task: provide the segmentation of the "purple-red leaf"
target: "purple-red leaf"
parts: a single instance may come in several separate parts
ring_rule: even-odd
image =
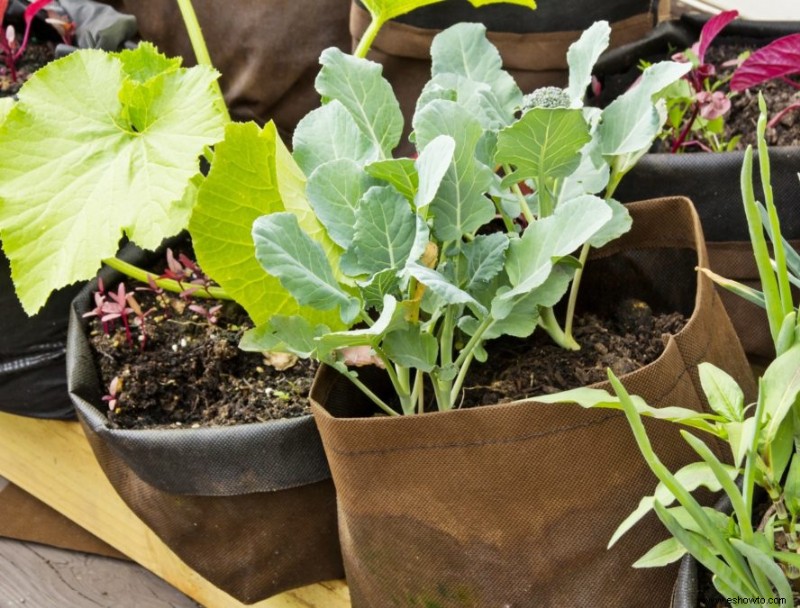
[[[740,65],[733,75],[730,85],[731,91],[741,91],[771,79],[786,76],[800,72],[800,33],[782,37],[755,51]]]
[[[3,18],[5,15],[8,6],[9,0],[0,0],[0,23],[2,23]]]
[[[53,0],[36,0],[27,7],[24,12],[24,20],[27,28],[29,27],[31,22],[35,16],[38,12]]]
[[[739,13],[735,10],[723,12],[713,17],[706,22],[703,27],[700,34],[697,50],[697,55],[701,65],[705,62],[704,57],[710,45],[720,32],[729,23],[738,17]]]

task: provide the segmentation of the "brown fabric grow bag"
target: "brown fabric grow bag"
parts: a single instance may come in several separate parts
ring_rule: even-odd
[[[190,567],[241,602],[253,603],[289,589],[343,576],[336,521],[335,493],[317,430],[311,416],[246,425],[192,429],[128,430],[111,428],[105,415],[101,389],[81,313],[87,309],[96,284],[89,284],[72,304],[67,346],[67,379],[70,395],[94,453],[109,480],[127,505]],[[115,284],[114,273],[103,275],[106,286]]]
[[[288,142],[299,119],[319,105],[319,96],[312,85],[319,70],[318,58],[322,50],[331,46],[347,49],[350,44],[348,25],[349,4],[343,0],[228,0],[194,0],[193,4],[205,37],[213,64],[221,73],[220,82],[231,114],[235,120],[255,120],[261,124],[272,118]],[[175,0],[114,0],[112,4],[138,17],[141,38],[154,42],[162,52],[170,56],[182,55],[190,65],[194,63],[194,55]]]
[[[460,21],[484,22],[487,26],[489,40],[499,49],[504,65],[525,93],[542,86],[565,86],[568,77],[566,55],[569,46],[597,19],[606,19],[612,22],[611,46],[615,47],[635,41],[650,31],[658,20],[666,18],[669,13],[669,1],[616,0],[612,3],[572,0],[569,6],[541,3],[535,11],[520,6],[504,5],[475,8],[465,0],[448,0],[444,3],[425,7],[385,24],[374,41],[368,58],[383,64],[385,76],[391,83],[402,109],[408,134],[416,102],[424,85],[430,78],[430,47],[435,34]],[[350,30],[354,45],[361,39],[370,22],[369,13],[354,0],[350,18]]]
[[[532,399],[494,406],[407,417],[370,417],[373,411],[354,385],[331,368],[322,368],[311,391],[313,410],[323,441],[337,491],[341,543],[354,607],[423,606],[493,608],[508,606],[532,608],[571,606],[645,608],[668,605],[676,569],[634,570],[630,565],[667,534],[653,515],[608,551],[607,544],[617,526],[657,484],[638,451],[623,413],[606,410],[587,410],[571,405],[544,405]],[[604,276],[599,284],[582,289],[584,299],[604,288],[616,298],[638,293],[652,305],[684,307],[688,299],[691,318],[680,334],[670,337],[663,353],[657,361],[622,377],[625,386],[655,406],[677,405],[706,410],[695,365],[708,360],[735,376],[750,397],[755,389],[746,358],[711,282],[693,270],[707,259],[699,220],[688,198],[667,198],[631,204],[634,226],[630,233],[597,253],[587,267],[586,278]],[[656,453],[672,471],[697,458],[680,437],[676,426],[650,420],[646,422]]]

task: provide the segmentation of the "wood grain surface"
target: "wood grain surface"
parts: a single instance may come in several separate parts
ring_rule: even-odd
[[[0,538],[0,608],[85,608],[195,608],[199,605],[143,568],[130,562],[58,549],[42,545]]]
[[[243,605],[205,580],[185,564],[132,513],[115,492],[98,465],[78,423],[40,420],[0,413],[0,475],[36,497],[183,592],[206,608],[239,608]],[[252,605],[253,608],[350,608],[349,594],[344,581],[331,581],[294,590]],[[51,606],[45,604],[34,608],[83,608],[83,604],[58,603]]]

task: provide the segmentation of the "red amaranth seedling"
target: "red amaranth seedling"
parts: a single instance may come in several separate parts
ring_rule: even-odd
[[[25,9],[24,14],[25,30],[21,44],[16,39],[16,33],[14,27],[10,25],[6,26],[4,25],[0,26],[0,53],[11,77],[12,81],[16,83],[18,79],[17,63],[25,52],[28,44],[33,19],[39,11],[52,1],[50,0],[36,0]],[[0,15],[5,16],[8,6],[8,0],[0,0]]]
[[[754,52],[741,64],[732,77],[730,88],[736,92],[744,90],[772,79],[779,78],[796,89],[800,89],[800,83],[788,77],[800,73],[800,34],[791,34],[778,39]],[[768,123],[767,127],[774,128],[786,113],[800,108],[800,101],[796,101],[776,113]]]
[[[103,327],[103,331],[108,334],[114,321],[119,319],[124,327],[127,341],[131,347],[134,343],[133,336],[131,330],[131,324],[138,326],[140,333],[140,348],[144,348],[146,342],[145,319],[153,310],[143,311],[132,293],[128,293],[124,283],[119,284],[116,292],[106,292],[102,280],[98,280],[98,289],[94,294],[95,308],[83,314],[83,317],[98,317]],[[133,323],[128,319],[133,316]]]

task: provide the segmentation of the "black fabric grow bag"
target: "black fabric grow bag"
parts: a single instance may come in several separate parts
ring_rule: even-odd
[[[319,435],[311,416],[235,426],[198,428],[131,430],[112,428],[104,412],[107,408],[101,397],[105,392],[98,377],[82,314],[90,308],[97,282],[89,283],[75,299],[71,307],[67,351],[67,373],[69,392],[92,449],[107,477],[127,505],[188,565],[212,583],[245,604],[256,602],[288,589],[344,576],[337,530],[335,493]],[[101,275],[106,286],[113,286],[121,275],[106,270]]]
[[[14,292],[8,260],[0,250],[0,411],[38,418],[63,419],[74,418],[75,414],[67,393],[65,370],[65,349],[69,304],[83,286],[79,285],[67,287],[53,294],[44,308],[35,317],[27,317]],[[76,39],[80,46],[115,50],[136,32],[136,21],[132,16],[120,14],[111,7],[89,0],[63,0],[62,7],[77,22]],[[53,29],[38,17],[34,22],[34,35],[58,39]],[[27,4],[18,0],[14,0],[9,7],[9,18],[20,20]]]
[[[751,249],[740,189],[740,175],[744,157],[744,152],[688,153],[684,154],[652,153],[645,155],[623,180],[614,195],[624,203],[654,196],[684,195],[696,202],[707,243],[711,269],[723,276],[754,286],[758,286],[758,276]],[[613,98],[631,84],[640,73],[637,66],[640,59],[657,60],[688,47],[697,40],[704,21],[699,16],[687,15],[678,20],[662,23],[642,40],[607,52],[598,61],[594,72],[603,81],[605,94]],[[800,211],[796,203],[800,198],[800,181],[797,176],[800,165],[800,147],[771,147],[769,151],[772,168],[772,185],[784,236],[793,240],[800,238]],[[722,292],[721,296],[748,355],[757,358],[771,358],[774,353],[765,317],[761,309],[727,292]],[[800,31],[800,22],[757,22],[737,20],[729,24],[714,43],[733,38],[752,40],[755,46],[761,46],[778,37]],[[761,198],[760,179],[756,168],[754,175],[757,197]]]

